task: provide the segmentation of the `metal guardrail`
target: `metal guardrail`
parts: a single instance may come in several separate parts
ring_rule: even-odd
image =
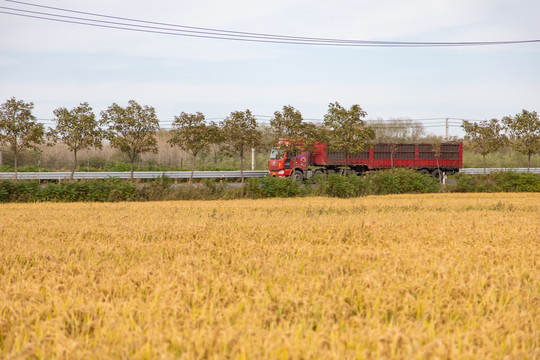
[[[486,174],[492,173],[493,172],[506,171],[523,172],[527,172],[527,168],[486,168]],[[484,174],[484,168],[463,168],[458,172],[466,174],[479,175]],[[530,168],[530,173],[540,174],[540,168]]]
[[[148,171],[138,171],[133,173],[135,179],[153,179],[161,177],[166,177],[176,179],[190,179],[191,171],[158,171],[154,172]],[[65,180],[70,178],[71,172],[18,172],[17,179],[24,180]],[[74,172],[74,179],[104,179],[111,178],[130,179],[130,172]],[[241,178],[241,172],[239,171],[195,171],[192,178]],[[263,177],[267,175],[269,171],[244,171],[244,178]],[[14,179],[15,172],[0,172],[0,179]]]
[[[174,179],[190,179],[191,171],[138,171],[134,173],[134,178],[139,179],[153,179],[161,177],[168,177]],[[70,178],[70,172],[19,172],[17,178],[21,180],[65,180]],[[74,172],[74,179],[104,179],[111,178],[130,179],[130,172]],[[195,171],[193,177],[198,179],[211,178],[241,178],[240,171]],[[265,177],[269,172],[264,170],[262,171],[244,171],[244,178]],[[527,172],[527,168],[487,168],[486,173],[498,171],[504,171]],[[483,174],[484,168],[462,168],[459,173],[478,175]],[[14,179],[14,172],[0,172],[0,180]],[[540,168],[531,168],[530,173],[540,174]]]

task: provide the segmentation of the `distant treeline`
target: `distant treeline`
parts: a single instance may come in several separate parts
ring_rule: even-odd
[[[338,151],[352,153],[375,142],[440,142],[443,138],[426,134],[421,122],[405,119],[365,122],[366,113],[358,104],[346,109],[336,102],[330,103],[323,122],[317,124],[303,120],[301,112],[291,106],[285,106],[274,114],[269,126],[257,124],[255,117],[250,110],[234,111],[219,123],[206,120],[203,113],[188,114],[183,112],[174,118],[171,130],[161,130],[154,107],[142,106],[131,99],[125,108],[114,103],[97,118],[89,104],[85,102],[71,109],[63,107],[54,110],[54,127],[46,129],[32,113],[34,104],[12,98],[0,105],[0,171],[55,171],[69,169],[73,171],[193,170],[243,170],[252,150],[256,149],[255,168],[263,169],[267,168],[267,154],[279,138],[294,138],[307,145],[315,141],[326,141]],[[540,151],[540,123],[537,113],[524,110],[519,114],[477,123],[464,121],[462,126],[466,134],[464,139],[449,139],[465,141],[464,167],[540,167],[540,159],[534,156]]]

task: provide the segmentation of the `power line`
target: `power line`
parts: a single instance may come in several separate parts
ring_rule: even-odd
[[[395,124],[367,124],[371,127],[377,129],[409,129],[420,128],[418,129],[427,128],[441,128],[447,125],[444,123],[430,124],[426,125],[416,123],[418,124],[401,124],[403,125]],[[169,129],[173,128],[172,121],[160,121],[160,129]],[[39,123],[43,124],[47,126],[53,126],[57,123],[51,119],[37,119]],[[260,125],[270,125],[270,121],[262,121],[258,120],[257,123]],[[448,127],[461,127],[461,125],[449,124]]]
[[[410,125],[422,125],[418,123],[418,121],[431,120],[440,120],[436,123],[445,124],[443,120],[447,118],[430,118],[426,119],[383,119],[373,120],[369,119],[364,121],[370,123],[374,123],[383,125],[394,125],[394,122],[402,122],[417,121],[417,123],[409,124]],[[270,123],[270,119],[274,116],[266,115],[254,115],[255,118],[263,118],[257,120]],[[212,118],[205,118],[205,121],[223,120],[227,117],[214,117]],[[56,119],[50,118],[37,118],[36,120],[50,122],[52,122]],[[317,119],[304,119],[302,120],[319,121],[324,122],[323,118]],[[176,120],[162,120],[161,122],[171,123]],[[455,119],[451,120],[448,118],[449,120],[454,122],[464,120],[462,119]],[[434,125],[431,122],[430,125]]]
[[[0,13],[17,16],[67,23],[104,28],[168,35],[225,40],[245,41],[249,42],[305,45],[362,47],[434,47],[504,45],[526,43],[539,43],[540,39],[528,40],[496,41],[462,42],[408,42],[353,40],[343,39],[293,36],[235,31],[173,24],[150,21],[114,16],[35,4],[12,0],[5,1],[22,5],[43,8],[51,10],[79,14],[94,17],[112,19],[122,21],[107,21],[84,17],[71,16],[6,7],[0,7],[8,11],[0,11]]]
[[[452,118],[448,117],[439,117],[437,118],[400,118],[378,119],[367,119],[364,121],[373,122],[403,122],[418,121],[416,122],[425,121],[444,121],[447,119],[450,121],[461,121],[467,119]],[[303,118],[303,120],[308,121],[324,121],[324,118]],[[260,115],[256,114],[255,117],[262,118],[273,118],[275,115]],[[476,121],[484,121],[482,120],[473,120]]]
[[[430,121],[434,121],[437,124],[445,125],[446,124],[445,120],[448,119],[450,125],[456,125],[458,122],[460,127],[462,121],[480,122],[486,120],[472,119],[450,118],[440,117],[438,118],[405,118],[373,119],[369,119],[363,120],[372,125],[390,126],[400,122],[406,122],[410,124],[403,124],[410,126],[420,125],[427,126],[420,123],[427,120],[429,125],[435,125]],[[274,116],[272,115],[257,115],[252,115],[260,122],[265,122],[269,123]],[[325,118],[303,118],[304,121],[319,122],[323,122]],[[215,117],[211,118],[205,118],[205,121],[217,121],[224,120],[226,117]],[[36,118],[40,121],[51,122],[55,120],[51,118]],[[170,123],[174,122],[174,119],[170,120],[162,120],[161,123]],[[416,122],[411,124],[410,122]]]

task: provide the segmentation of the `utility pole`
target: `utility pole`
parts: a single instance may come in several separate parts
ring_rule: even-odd
[[[448,124],[448,120],[450,119],[446,118],[446,123],[445,136],[445,140],[448,140],[449,122]]]
[[[255,169],[255,148],[252,148],[252,165],[251,163],[252,171],[256,170]]]

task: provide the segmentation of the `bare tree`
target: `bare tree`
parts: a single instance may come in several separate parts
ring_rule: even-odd
[[[409,119],[393,119],[385,121],[380,119],[378,120],[368,121],[368,124],[374,128],[376,132],[376,142],[400,142],[407,143],[418,142],[425,134],[424,126],[420,122]]]

